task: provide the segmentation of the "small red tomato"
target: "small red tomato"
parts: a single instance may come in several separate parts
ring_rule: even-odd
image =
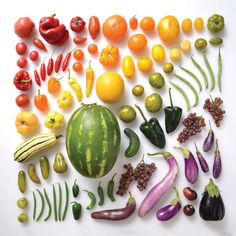
[[[27,63],[27,59],[24,57],[22,57],[18,59],[17,62],[17,66],[21,68],[24,68],[25,67]]]
[[[184,206],[183,211],[186,216],[191,216],[195,213],[195,209],[193,205],[187,204],[189,205]]]
[[[189,187],[186,187],[183,189],[183,193],[186,198],[191,201],[195,200],[197,198],[197,194],[196,191],[195,191]]]
[[[16,44],[16,50],[17,54],[22,55],[24,55],[26,53],[27,49],[27,46],[24,42],[20,42]]]
[[[18,107],[19,106],[20,108],[24,108],[28,106],[30,101],[29,97],[25,94],[21,94],[17,96],[15,100]]]
[[[32,61],[36,61],[38,59],[39,55],[37,51],[31,51],[29,55],[29,57]]]

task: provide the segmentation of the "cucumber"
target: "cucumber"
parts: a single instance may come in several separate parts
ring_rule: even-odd
[[[129,128],[125,128],[124,131],[124,133],[128,136],[130,140],[129,145],[126,149],[125,152],[125,156],[128,158],[132,157],[137,154],[138,151],[140,146],[140,141],[138,136],[133,130]]]

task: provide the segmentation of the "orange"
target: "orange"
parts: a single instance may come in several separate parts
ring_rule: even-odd
[[[149,16],[147,16],[143,18],[142,19],[140,22],[140,27],[144,32],[148,32],[148,33],[153,31],[155,27],[155,22],[153,18]]]
[[[203,29],[204,23],[203,19],[201,18],[196,18],[194,21],[194,27],[197,31],[201,31]]]
[[[125,36],[127,31],[127,23],[124,17],[123,17],[119,15],[111,15],[103,24],[102,29],[104,36],[108,39],[112,41],[118,41],[122,40]]]
[[[184,32],[185,33],[189,33],[191,31],[192,27],[192,20],[189,18],[187,18],[183,20],[181,25],[183,33]]]
[[[160,38],[167,44],[173,44],[178,39],[179,33],[179,23],[175,16],[164,16],[159,22],[157,28]]]
[[[140,71],[145,73],[150,71],[152,69],[153,63],[150,57],[148,56],[142,56],[138,59],[138,63],[137,64]]]
[[[146,35],[140,34],[136,34],[132,36],[131,36],[128,41],[128,46],[131,51],[135,53],[139,53],[144,50],[147,44],[147,40],[145,36]]]
[[[110,72],[106,72],[99,76],[96,82],[96,92],[99,99],[106,103],[115,103],[119,101],[123,95],[124,91],[124,82],[121,76],[116,72],[108,71]]]

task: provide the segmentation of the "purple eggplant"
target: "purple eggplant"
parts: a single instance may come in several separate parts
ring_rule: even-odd
[[[116,209],[105,210],[91,213],[91,217],[95,219],[99,219],[115,221],[123,220],[129,217],[134,213],[136,206],[136,202],[134,197],[129,193],[130,195],[127,202],[126,206],[124,208]]]
[[[165,221],[169,220],[175,216],[179,211],[181,208],[181,202],[179,196],[178,190],[175,188],[176,195],[174,199],[172,200],[171,204],[168,205],[158,210],[156,214],[157,219],[161,221]]]
[[[159,153],[147,154],[151,156],[156,155],[163,155],[163,156],[168,163],[169,167],[169,170],[165,177],[158,183],[152,187],[152,188],[147,194],[143,200],[139,208],[138,214],[140,217],[144,217],[147,213],[149,213],[162,197],[168,190],[172,185],[177,175],[178,171],[178,165],[175,158],[174,157],[171,153],[167,152],[157,152]]]
[[[218,178],[220,176],[222,169],[221,155],[218,147],[218,139],[216,139],[216,147],[214,159],[213,168],[213,176],[214,178]]]
[[[198,166],[196,161],[191,151],[186,148],[180,147],[174,147],[174,149],[180,150],[182,153],[184,157],[185,161],[185,175],[187,180],[192,184],[196,182],[199,174]]]
[[[197,147],[196,143],[194,142],[196,150],[196,154],[198,158],[202,171],[206,173],[207,172],[209,171],[209,167],[205,159],[200,152]]]
[[[213,129],[212,129],[210,120],[209,119],[209,124],[210,128],[209,132],[203,144],[203,148],[204,152],[207,152],[212,149],[212,148],[214,144],[214,134]]]

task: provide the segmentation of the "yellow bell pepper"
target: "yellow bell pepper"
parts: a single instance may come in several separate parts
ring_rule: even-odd
[[[75,77],[70,77],[70,70],[68,70],[68,83],[74,91],[76,95],[78,102],[81,102],[82,98],[82,91],[81,87],[79,83],[76,79]]]
[[[45,126],[50,129],[58,129],[63,127],[64,123],[64,115],[60,113],[59,113],[56,111],[52,111],[48,113],[44,121]]]
[[[73,97],[71,93],[71,92],[65,90],[63,91],[62,92],[57,99],[57,101],[59,108],[63,109],[67,109],[71,107],[73,103]]]
[[[135,73],[135,66],[133,60],[131,56],[125,56],[122,63],[122,69],[125,76],[129,79],[133,77]]]

